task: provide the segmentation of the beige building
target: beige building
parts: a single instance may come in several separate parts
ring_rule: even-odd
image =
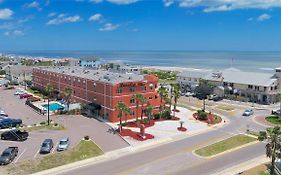
[[[225,96],[231,96],[240,97],[248,101],[265,104],[268,104],[277,102],[276,95],[281,92],[281,68],[276,68],[274,74],[267,73],[247,72],[232,68],[227,69],[220,71],[207,73],[205,76],[203,76],[197,72],[192,74],[187,74],[183,77],[183,73],[179,74],[178,82],[181,83],[183,82],[182,79],[188,80],[194,80],[203,79],[208,81],[213,84],[217,87],[215,92],[219,93],[221,89]],[[198,80],[194,82],[198,85]]]

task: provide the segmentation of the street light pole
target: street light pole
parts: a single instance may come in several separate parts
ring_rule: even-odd
[[[47,109],[48,109],[47,113],[47,117],[48,127],[50,125],[49,112],[49,97],[48,99],[48,105]]]

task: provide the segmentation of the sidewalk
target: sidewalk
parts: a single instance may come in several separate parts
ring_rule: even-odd
[[[211,174],[214,175],[235,175],[247,170],[255,167],[259,165],[263,164],[270,161],[269,160],[265,155],[262,156],[258,157],[253,159],[239,164],[229,168],[217,173]]]

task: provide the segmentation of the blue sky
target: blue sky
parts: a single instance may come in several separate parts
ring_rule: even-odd
[[[55,0],[0,0],[0,50],[4,51],[23,50],[235,50],[272,51],[281,51],[281,0],[175,0]]]

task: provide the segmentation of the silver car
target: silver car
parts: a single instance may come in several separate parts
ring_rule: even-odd
[[[58,146],[57,147],[57,151],[62,151],[67,150],[70,144],[69,138],[64,138],[60,140]]]
[[[249,116],[254,114],[254,111],[251,109],[246,109],[243,114],[243,116]]]

